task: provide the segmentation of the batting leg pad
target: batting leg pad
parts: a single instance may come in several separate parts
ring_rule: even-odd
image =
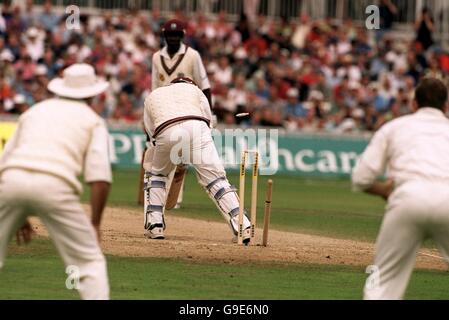
[[[145,229],[149,229],[151,225],[156,224],[163,224],[165,229],[164,213],[164,209],[166,196],[166,187],[168,178],[166,176],[156,175],[149,173],[145,175],[145,208],[144,225]]]
[[[239,200],[236,187],[230,185],[226,177],[221,177],[207,185],[206,190],[210,198],[212,199],[223,216],[228,223],[234,235],[237,235],[238,229]],[[244,229],[249,228],[251,225],[245,211],[243,222]]]

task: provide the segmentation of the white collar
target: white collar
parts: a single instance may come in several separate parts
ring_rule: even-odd
[[[418,109],[417,113],[420,114],[430,115],[439,116],[445,116],[444,112],[438,109],[430,107],[425,107]]]
[[[179,49],[175,54],[172,58],[171,58],[167,51],[167,46],[164,46],[161,50],[161,56],[168,59],[173,59],[182,54],[185,54],[187,48],[185,44],[183,43],[182,42]]]

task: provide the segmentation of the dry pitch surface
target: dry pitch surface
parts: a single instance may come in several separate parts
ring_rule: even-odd
[[[374,252],[374,244],[365,242],[337,239],[311,235],[270,230],[268,247],[260,247],[262,230],[258,229],[256,233],[256,244],[246,247],[236,245],[231,241],[232,235],[229,228],[225,223],[197,220],[173,216],[169,212],[166,216],[167,228],[165,241],[144,239],[143,232],[143,219],[140,209],[108,208],[105,213],[103,226],[102,243],[103,250],[106,254],[125,257],[155,257],[184,259],[195,262],[208,262],[234,264],[251,263],[310,264],[365,266],[372,264]],[[449,269],[436,250],[422,249],[418,255],[417,268],[447,271]],[[48,236],[44,226],[38,220],[33,219],[39,236]]]

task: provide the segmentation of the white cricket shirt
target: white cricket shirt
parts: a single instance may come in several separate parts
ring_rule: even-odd
[[[356,190],[368,190],[378,178],[387,173],[388,178],[393,179],[397,188],[408,182],[415,181],[438,182],[447,182],[449,188],[449,120],[442,111],[432,108],[422,108],[413,115],[405,116],[388,123],[375,134],[372,140],[353,171],[352,177],[353,185]]]
[[[212,116],[207,98],[197,86],[191,84],[181,83],[176,83],[156,89],[145,99],[144,117],[144,121],[146,132],[153,136],[155,130],[164,123],[170,120],[177,118],[189,116],[199,116],[211,121]]]
[[[10,168],[15,168],[42,172],[50,174],[61,178],[71,185],[79,195],[82,191],[82,186],[78,178],[83,172],[86,183],[101,181],[112,182],[112,176],[108,150],[108,132],[104,121],[87,105],[82,102],[59,98],[55,98],[38,103],[20,117],[16,131],[6,145],[3,153],[0,158],[0,173]]]
[[[187,77],[195,81],[201,90],[205,90],[210,88],[210,84],[200,54],[194,49],[183,44],[181,44],[180,49],[171,59],[167,51],[167,47],[165,47],[155,53],[152,58],[152,91],[160,87],[165,86],[171,83],[171,81],[179,77]]]

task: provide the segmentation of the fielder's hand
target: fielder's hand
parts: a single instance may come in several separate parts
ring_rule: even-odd
[[[32,238],[32,237],[35,233],[31,225],[28,220],[27,220],[21,228],[17,231],[16,236],[17,241],[18,245],[21,245],[23,243],[27,244],[31,242]]]
[[[389,179],[384,182],[378,181],[377,181],[368,189],[364,191],[370,194],[382,197],[384,200],[388,201],[389,197],[390,197],[394,190],[395,186],[394,180],[390,179]]]
[[[384,200],[388,201],[389,197],[390,197],[394,190],[395,186],[394,180],[390,179],[384,182],[384,192],[383,196]]]
[[[101,243],[101,233],[100,226],[98,225],[93,225],[97,238],[98,243]]]

